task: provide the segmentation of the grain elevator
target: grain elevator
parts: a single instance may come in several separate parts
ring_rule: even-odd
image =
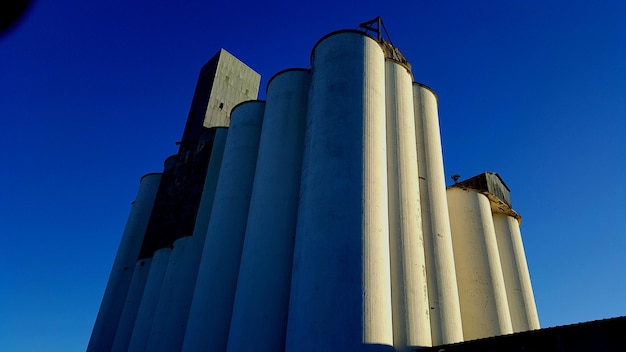
[[[412,351],[422,348],[536,329],[540,329],[519,227],[521,218],[512,208],[508,188],[497,173],[487,172],[446,188],[436,94],[427,86],[415,81],[409,62],[387,37],[379,18],[361,25],[361,29],[335,31],[321,38],[313,47],[310,67],[285,69],[268,80],[265,101],[257,100],[260,76],[223,49],[202,68],[178,154],[166,159],[163,172],[144,175],[118,250],[87,351]]]

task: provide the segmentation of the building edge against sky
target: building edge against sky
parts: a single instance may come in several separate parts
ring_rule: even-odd
[[[329,33],[314,46],[310,69],[283,70],[270,80],[266,102],[256,101],[260,76],[223,49],[202,68],[178,154],[169,158],[162,174],[144,178],[126,228],[87,350],[179,351],[221,350],[306,351],[324,350],[403,351],[540,328],[519,230],[519,216],[510,207],[509,191],[496,173],[478,175],[490,187],[468,180],[445,189],[436,97],[430,88],[414,81],[411,68],[398,49],[381,36],[381,22],[376,37],[357,29]],[[265,283],[273,288],[257,296],[246,291],[263,288]]]

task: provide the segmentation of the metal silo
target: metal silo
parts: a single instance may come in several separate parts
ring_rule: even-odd
[[[137,314],[128,350],[136,352],[142,351],[146,351],[150,332],[153,322],[156,309],[158,303],[163,281],[168,264],[171,252],[171,248],[161,248],[156,251],[152,257],[152,261]]]
[[[436,345],[459,342],[463,340],[463,332],[462,328],[455,268],[447,200],[437,103],[437,97],[431,89],[419,83],[413,83],[413,90],[415,125],[417,148],[422,221],[423,228],[430,308],[432,343]]]
[[[392,351],[393,342],[390,280],[385,125],[385,58],[379,43],[362,32],[346,30],[332,33],[321,39],[313,49],[311,85],[309,97],[302,178],[294,257],[286,347],[286,351],[356,351],[366,349],[370,351]]]
[[[211,148],[202,194],[192,236],[188,236],[178,239],[174,244],[158,305],[156,311],[148,345],[148,351],[176,351],[181,349],[194,290],[200,261],[205,241],[208,224],[212,209],[228,128],[211,128],[202,135],[198,148]]]
[[[161,178],[161,173],[150,173],[141,178],[139,190],[136,199],[133,203],[113,265],[87,350],[94,351],[110,350],[112,346],[125,303],[133,273],[147,228]]]
[[[127,351],[139,308],[150,269],[152,258],[148,258],[137,261],[129,288],[128,293],[115,338],[113,344],[112,351],[118,351],[120,352]]]
[[[471,189],[454,186],[447,190],[448,203],[458,286],[464,339],[469,340],[511,333],[512,329],[504,282],[489,199],[483,194]]]
[[[224,351],[226,347],[237,280],[252,190],[265,103],[261,101],[250,101],[239,104],[233,110],[213,204],[220,205],[213,207],[199,269],[183,345],[183,351]]]
[[[531,330],[540,328],[531,282],[523,246],[519,225],[519,220],[510,214],[506,214],[498,212],[493,212],[493,218],[505,283],[508,303],[511,316],[513,332],[517,332]]]
[[[420,206],[420,198],[418,181],[418,172],[412,87],[412,78],[407,67],[389,59],[386,63],[386,88],[387,153],[390,241],[391,273],[391,286],[393,310],[393,341],[395,351],[412,351],[418,348],[432,345],[430,327],[428,294]]]
[[[269,81],[254,182],[239,273],[228,342],[228,351],[284,351],[296,225],[306,118],[310,73],[308,69],[291,69],[280,72]]]

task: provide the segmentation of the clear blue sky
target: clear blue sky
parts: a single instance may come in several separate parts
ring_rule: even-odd
[[[325,0],[304,2],[192,1],[106,1],[38,0],[15,28],[0,39],[0,148],[2,161],[0,208],[0,351],[78,351],[85,350],[131,204],[143,174],[162,170],[162,160],[176,152],[200,67],[223,46],[262,75],[262,93],[269,78],[281,69],[308,66],[311,48],[322,35],[382,16],[393,40],[413,65],[415,79],[438,92],[446,174],[459,173],[464,179],[487,170],[498,172],[511,189],[513,206],[523,217],[522,232],[541,323],[545,327],[626,315],[626,193],[623,179],[626,175],[626,6],[623,1],[472,1],[356,1],[344,5]]]

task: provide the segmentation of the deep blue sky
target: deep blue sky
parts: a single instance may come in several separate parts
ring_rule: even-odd
[[[78,351],[85,350],[138,182],[143,174],[162,170],[162,161],[177,150],[200,67],[223,46],[262,75],[262,93],[269,78],[281,69],[308,66],[311,48],[322,35],[382,16],[393,41],[413,65],[415,79],[438,92],[446,174],[459,173],[464,179],[487,170],[498,172],[511,189],[512,205],[523,216],[522,233],[542,327],[626,315],[626,193],[623,179],[626,175],[626,5],[621,1],[475,1],[357,1],[342,5],[332,1],[218,2],[114,1],[38,0],[15,28],[0,39],[0,140],[1,160],[0,233],[4,240],[0,250],[0,351]]]

